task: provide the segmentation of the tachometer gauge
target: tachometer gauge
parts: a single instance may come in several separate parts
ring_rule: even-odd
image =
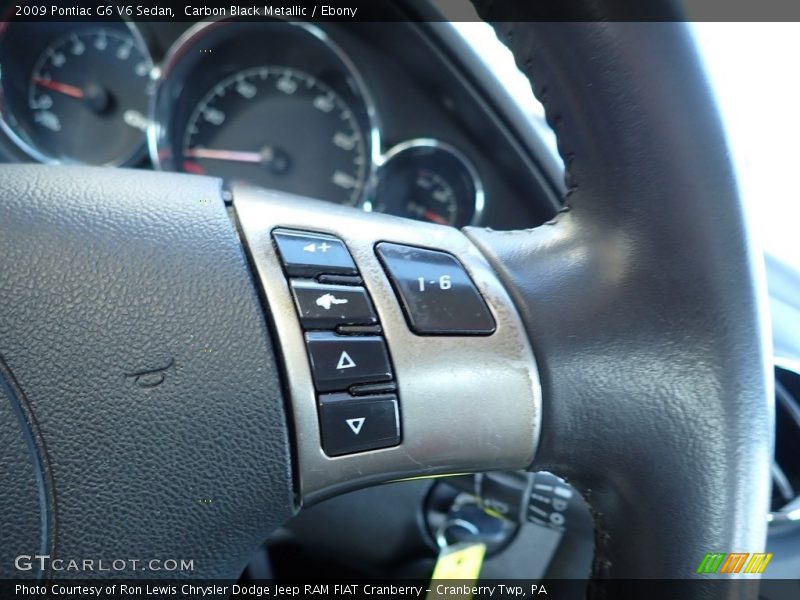
[[[188,31],[167,54],[158,87],[155,104],[157,127],[150,133],[151,156],[160,168],[221,177],[230,184],[243,183],[348,205],[357,205],[362,201],[379,145],[372,104],[351,62],[321,29],[305,23],[281,21],[243,22],[224,20],[199,24]]]
[[[398,145],[388,151],[377,174],[377,180],[368,205],[375,211],[446,225],[461,226],[474,222],[482,211],[484,201],[482,184],[474,167],[459,151],[445,143],[430,139],[416,139]]]
[[[74,162],[98,165],[121,165],[133,159],[143,149],[148,121],[148,85],[152,62],[140,39],[125,25],[110,25],[73,30],[49,40],[39,51],[24,80],[24,89],[9,63],[8,50],[3,67],[3,122],[10,135],[26,153],[44,162]]]

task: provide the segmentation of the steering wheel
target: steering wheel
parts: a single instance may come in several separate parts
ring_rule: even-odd
[[[497,469],[551,470],[579,488],[591,509],[596,529],[595,578],[690,578],[706,552],[761,552],[765,545],[773,419],[760,278],[715,105],[685,23],[508,23],[495,25],[544,104],[566,165],[567,199],[556,219],[535,229],[505,232],[424,224],[266,191],[238,187],[226,192],[215,179],[187,175],[63,166],[6,165],[0,171],[0,426],[5,466],[0,475],[3,577],[85,577],[89,576],[235,578],[265,537],[306,503],[369,484],[414,476]],[[362,287],[375,310],[373,322],[326,332],[296,311],[297,282]],[[369,385],[338,389],[318,372],[327,368],[332,379],[386,351],[391,371]],[[55,558],[105,560],[111,572],[59,570],[52,559],[27,569],[18,556],[39,554]],[[369,448],[339,446],[343,435],[366,433],[383,410],[397,427]],[[118,559],[193,559],[190,573],[116,563]],[[445,327],[425,320],[449,311],[447,291],[466,303]],[[310,342],[326,337],[354,344],[345,360],[338,345],[315,351]],[[420,302],[413,268],[425,268],[420,284],[437,300]],[[512,3],[494,2],[480,8],[487,21]],[[326,263],[319,245],[330,242],[342,254]],[[355,345],[374,342],[362,360]],[[591,2],[601,17],[607,3]],[[337,368],[323,364],[334,352]]]

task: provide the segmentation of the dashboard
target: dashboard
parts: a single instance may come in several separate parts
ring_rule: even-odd
[[[510,229],[537,225],[551,217],[557,202],[557,187],[493,109],[490,98],[454,64],[457,59],[421,31],[432,24],[408,22],[378,24],[312,23],[277,20],[265,21],[212,20],[194,23],[68,22],[6,22],[0,38],[0,154],[3,159],[155,169],[221,177],[228,185],[252,185],[385,213],[452,226],[481,225]]]

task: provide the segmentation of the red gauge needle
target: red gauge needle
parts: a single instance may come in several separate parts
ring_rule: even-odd
[[[78,99],[82,99],[84,96],[83,90],[75,86],[37,77],[33,77],[33,83],[40,86],[65,95]]]
[[[433,222],[444,225],[448,225],[448,221],[444,217],[430,210],[424,210],[422,213],[423,217]]]
[[[232,151],[201,148],[195,148],[193,149],[186,149],[183,153],[185,157],[211,159],[253,163],[262,163],[269,159],[265,152]]]

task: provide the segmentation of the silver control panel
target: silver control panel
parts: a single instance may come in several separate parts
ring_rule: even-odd
[[[301,500],[307,504],[366,485],[406,478],[482,471],[526,469],[533,461],[541,423],[541,390],[532,349],[512,301],[477,248],[457,229],[358,210],[275,192],[242,187],[233,191],[233,206],[247,247],[258,274],[283,359],[285,380],[289,391]],[[385,346],[390,372],[384,376],[377,367],[369,370],[370,381],[361,387],[336,381],[336,374],[358,369],[357,348],[332,358],[337,364],[314,366],[314,358],[334,356],[320,348],[341,342],[360,347],[381,344],[362,356],[379,363]],[[471,312],[465,326],[456,319],[437,327],[437,314],[425,314],[426,306],[447,316],[446,306],[457,293],[467,300]],[[387,249],[393,252],[391,260],[402,260],[404,254],[425,256],[426,263],[418,275],[412,262],[390,270]],[[384,447],[375,449],[357,437],[369,431],[367,420],[376,419],[374,433]],[[355,313],[360,324],[348,326],[344,300],[360,303]],[[291,257],[276,239],[276,235],[295,236]],[[330,265],[320,270],[314,265],[321,260]],[[425,303],[426,290],[435,301]],[[397,415],[396,429],[388,424]]]

